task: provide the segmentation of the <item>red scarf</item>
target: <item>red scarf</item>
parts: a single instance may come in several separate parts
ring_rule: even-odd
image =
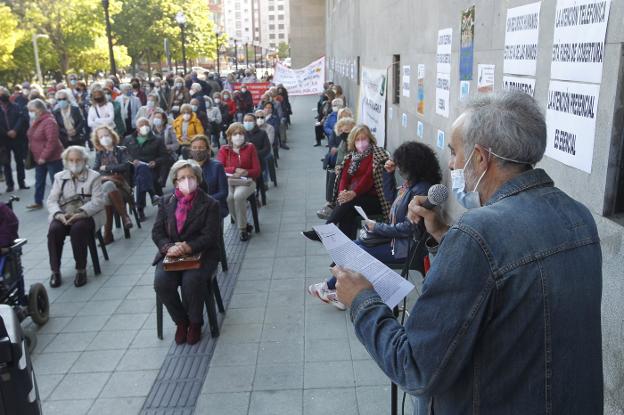
[[[175,189],[175,196],[178,201],[175,212],[176,222],[178,234],[181,233],[188,215],[192,207],[192,203],[198,191],[196,190],[187,195],[185,195],[177,189]]]

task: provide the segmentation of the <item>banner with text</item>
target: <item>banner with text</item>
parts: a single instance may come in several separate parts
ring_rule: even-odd
[[[539,2],[513,8],[507,10],[505,45],[504,52],[504,73],[519,75],[526,75],[535,76],[538,49],[539,26],[541,2]]]
[[[584,82],[601,83],[602,69],[605,52],[605,40],[611,0],[558,0],[555,17],[554,36],[552,55],[551,79],[568,80]]]
[[[377,140],[377,145],[383,148],[385,141],[385,122],[386,100],[386,69],[374,69],[362,67],[361,72],[361,80],[359,93],[358,122],[367,125]]]
[[[533,78],[522,77],[504,76],[503,79],[503,89],[507,91],[516,91],[523,92],[533,97],[535,90],[535,79]]]
[[[231,84],[234,90],[240,90],[241,86],[244,84],[252,95],[253,102],[256,106],[261,100],[263,94],[271,87],[271,83],[267,82],[259,82],[257,83],[243,83],[245,84],[237,83],[233,83]]]
[[[325,57],[323,57],[300,69],[291,69],[279,63],[275,65],[274,84],[283,84],[290,96],[311,95],[316,95],[323,92],[323,85],[325,81]]]
[[[437,39],[436,74],[436,113],[444,117],[448,118],[450,109],[450,84],[452,41],[452,28],[448,28],[439,30]]]
[[[565,164],[586,172],[591,173],[596,125],[597,110],[600,85],[555,81],[551,81],[549,89],[547,108],[547,127],[548,135],[546,155]]]

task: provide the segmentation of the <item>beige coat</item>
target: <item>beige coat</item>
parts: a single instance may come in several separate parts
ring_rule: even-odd
[[[105,220],[104,208],[106,204],[106,195],[101,191],[102,181],[100,174],[90,169],[86,169],[78,178],[73,179],[71,174],[68,170],[64,170],[58,173],[54,176],[54,182],[47,201],[47,208],[49,212],[49,222],[52,222],[55,214],[61,212],[60,204],[65,200],[78,194],[92,195],[81,208],[89,217],[93,217],[97,229],[102,226]],[[62,185],[65,180],[65,186]]]

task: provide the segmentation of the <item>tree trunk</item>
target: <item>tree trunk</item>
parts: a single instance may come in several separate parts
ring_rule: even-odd
[[[151,80],[152,76],[152,66],[151,55],[151,51],[152,50],[148,49],[146,51],[147,66],[148,76],[148,80],[152,81]]]

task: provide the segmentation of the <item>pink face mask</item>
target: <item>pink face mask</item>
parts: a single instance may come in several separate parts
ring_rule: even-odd
[[[197,189],[197,182],[195,179],[191,178],[186,178],[179,181],[178,182],[178,189],[183,193],[181,194],[187,195],[191,193]]]
[[[355,146],[358,152],[361,153],[365,152],[369,147],[370,143],[366,140],[360,140],[355,142]]]

